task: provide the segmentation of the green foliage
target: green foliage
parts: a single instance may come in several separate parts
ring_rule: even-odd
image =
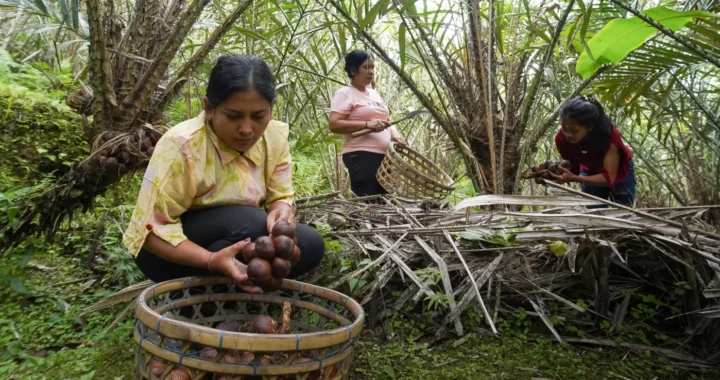
[[[520,379],[542,378],[559,379],[603,379],[624,377],[633,379],[680,378],[698,379],[707,376],[713,377],[713,373],[691,372],[675,368],[665,359],[656,357],[648,353],[627,357],[624,350],[574,350],[570,345],[561,345],[550,341],[507,336],[504,332],[500,340],[472,335],[467,343],[457,348],[452,348],[455,339],[430,347],[420,339],[398,339],[380,332],[377,336],[368,331],[357,348],[354,373],[358,378],[377,379],[476,379],[497,378]],[[408,328],[418,322],[400,317],[391,320],[392,331],[398,331],[396,325]]]
[[[51,173],[59,174],[68,170],[73,163],[88,153],[88,145],[78,115],[64,104],[64,93],[60,91],[47,91],[51,87],[45,77],[38,70],[21,65],[16,72],[0,72],[0,123],[4,132],[0,135],[0,180],[5,179],[0,185],[0,190],[36,181]]]
[[[617,19],[610,22],[601,30],[593,36],[587,44],[592,56],[587,51],[583,51],[578,58],[576,66],[576,72],[586,78],[590,76],[604,64],[614,64],[620,62],[630,53],[644,44],[647,40],[658,32],[656,28],[646,23],[635,15],[634,17],[624,19]],[[673,31],[678,31],[694,18],[718,17],[710,13],[694,10],[682,12],[675,11],[662,6],[644,10],[642,13],[669,29]]]

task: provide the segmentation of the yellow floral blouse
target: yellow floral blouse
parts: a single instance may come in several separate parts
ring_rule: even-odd
[[[289,129],[287,124],[272,119],[260,140],[251,148],[242,154],[226,146],[206,124],[203,111],[198,117],[183,122],[170,129],[157,144],[144,176],[137,202],[129,226],[124,235],[123,242],[133,257],[137,255],[150,231],[175,247],[188,238],[183,233],[180,215],[192,208],[214,207],[228,205],[241,205],[258,207],[280,201],[291,204],[295,195],[292,184],[291,165],[288,142]]]

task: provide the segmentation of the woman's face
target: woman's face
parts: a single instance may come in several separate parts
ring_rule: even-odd
[[[374,61],[371,57],[364,62],[360,66],[354,73],[352,80],[353,83],[357,85],[366,87],[370,85],[374,78],[375,66]]]
[[[577,143],[583,140],[587,136],[588,132],[587,128],[578,124],[572,119],[566,116],[561,116],[561,131],[566,138],[570,143]]]
[[[207,98],[204,99],[205,107],[205,116],[208,123],[213,129],[216,135],[229,147],[239,152],[244,152],[249,149],[260,139],[272,118],[272,109],[275,102],[271,103],[254,89],[244,92],[236,92],[225,101],[213,109],[210,106]]]

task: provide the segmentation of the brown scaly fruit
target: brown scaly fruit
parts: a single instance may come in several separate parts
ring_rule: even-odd
[[[567,160],[563,160],[560,164],[560,166],[567,169],[571,169],[571,162]]]
[[[275,250],[275,254],[279,257],[287,260],[291,257],[293,249],[295,245],[292,240],[292,239],[284,235],[280,235],[273,238],[273,243]]]
[[[235,364],[246,365],[250,363],[254,360],[254,354],[250,352],[239,352],[234,350],[232,351],[228,351],[223,357],[224,362],[228,364]]]
[[[255,245],[255,250],[257,257],[262,258],[266,260],[272,260],[275,255],[275,248],[273,242],[270,238],[266,236],[262,236],[256,240]]]
[[[284,221],[278,221],[273,227],[271,235],[272,237],[285,236],[293,240],[296,236],[296,232],[295,225]]]
[[[163,374],[166,368],[165,364],[162,363],[157,361],[155,361],[150,364],[150,373],[152,376],[159,377]]]
[[[215,348],[209,347],[205,347],[199,352],[198,356],[203,359],[210,360],[214,359],[217,355],[217,351]]]
[[[282,353],[275,353],[270,355],[266,355],[261,358],[261,361],[262,365],[274,365],[283,364],[287,358],[287,355]]]
[[[301,257],[301,252],[299,248],[300,247],[295,246],[293,252],[293,253],[289,260],[291,262],[292,266],[295,266],[300,259]]]
[[[543,179],[541,177],[537,177],[535,178],[534,179],[535,183],[538,184],[543,184]]]
[[[558,174],[559,168],[558,170],[558,165],[556,163],[552,163],[549,167],[549,171],[554,174]]]
[[[278,278],[286,278],[289,274],[292,268],[292,265],[290,261],[280,257],[275,257],[272,262],[271,267],[272,265],[272,273],[273,277]]]
[[[276,291],[282,288],[283,280],[283,278],[273,277],[271,277],[271,278],[263,289],[263,290],[268,292],[272,291]]]
[[[256,257],[248,264],[248,276],[254,284],[258,285],[268,277],[272,277],[272,268],[269,261]]]
[[[190,370],[187,368],[176,368],[170,372],[170,380],[191,380],[192,376]]]
[[[249,327],[249,332],[259,334],[277,334],[277,322],[273,319],[266,315],[258,315],[251,320]]]
[[[216,326],[215,329],[228,331],[235,332],[239,332],[240,330],[240,326],[239,322],[235,321],[223,321]]]
[[[257,257],[257,255],[255,251],[255,244],[256,243],[253,242],[249,243],[243,248],[242,253],[243,262],[248,265],[253,259]]]

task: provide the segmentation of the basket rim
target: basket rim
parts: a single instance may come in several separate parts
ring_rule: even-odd
[[[139,322],[165,336],[194,342],[225,349],[235,349],[255,352],[264,350],[258,349],[259,343],[264,342],[277,351],[302,351],[327,347],[349,341],[357,337],[361,333],[366,315],[361,305],[351,297],[334,290],[285,278],[281,289],[314,295],[323,299],[342,305],[356,317],[348,325],[333,329],[307,333],[281,334],[260,334],[226,331],[161,316],[146,303],[157,295],[196,286],[209,285],[228,285],[234,283],[231,278],[222,276],[203,277],[188,277],[170,280],[148,287],[137,298],[135,304],[135,315]]]
[[[420,172],[405,161],[400,156],[398,161],[406,168],[411,170],[417,175],[425,179],[430,182],[432,182],[448,191],[454,190],[454,186],[448,185],[453,182],[451,177],[438,166],[436,164],[420,153],[406,145],[403,147],[396,146],[396,142],[391,142],[387,152],[388,152],[388,158],[390,154],[401,153],[402,150],[407,150],[417,155],[421,159],[431,166],[433,169],[437,170],[438,174],[447,182],[443,183]]]

